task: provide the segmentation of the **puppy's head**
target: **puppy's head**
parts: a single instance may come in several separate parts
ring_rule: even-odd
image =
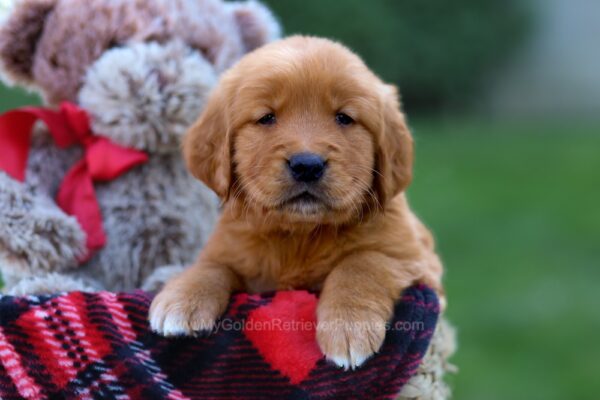
[[[305,222],[343,224],[376,210],[384,209],[391,199],[406,188],[411,179],[412,159],[412,140],[399,106],[396,89],[380,81],[356,55],[341,45],[324,39],[297,36],[267,45],[249,54],[224,75],[214,91],[202,116],[185,136],[184,153],[190,171],[215,191],[223,200],[292,222]]]

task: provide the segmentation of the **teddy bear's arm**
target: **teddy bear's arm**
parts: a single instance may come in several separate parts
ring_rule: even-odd
[[[3,272],[23,276],[32,275],[42,271],[56,271],[77,265],[77,257],[82,254],[85,242],[85,235],[74,218],[63,213],[50,198],[41,193],[34,193],[24,184],[16,181],[0,172],[0,268]]]
[[[57,271],[77,266],[77,258],[84,253],[85,235],[75,218],[67,215],[57,206],[53,199],[62,178],[68,169],[80,155],[76,149],[58,149],[49,140],[48,136],[44,134],[43,129],[37,128],[30,151],[25,184],[17,181],[0,171],[0,269],[5,273],[27,276],[43,271]]]
[[[39,295],[54,294],[63,292],[80,291],[84,291],[89,292],[98,291],[100,287],[97,282],[87,282],[82,279],[69,275],[54,272],[39,274],[16,280],[15,282],[11,282],[10,276],[6,281],[6,294],[14,296]]]
[[[163,287],[166,282],[176,275],[182,272],[186,268],[182,265],[170,265],[160,267],[155,270],[144,280],[142,284],[141,289],[149,292],[157,292]]]

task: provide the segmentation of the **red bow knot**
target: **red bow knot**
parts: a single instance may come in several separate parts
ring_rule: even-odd
[[[63,102],[58,111],[39,107],[26,107],[10,111],[0,115],[0,170],[5,172],[16,180],[24,181],[33,125],[39,120],[44,122],[58,147],[65,148],[75,145],[83,146],[84,156],[67,173],[61,182],[56,199],[58,205],[66,213],[75,217],[86,234],[87,254],[82,261],[89,259],[94,252],[104,246],[106,238],[102,222],[102,216],[93,185],[94,181],[109,181],[115,179],[132,168],[147,161],[149,157],[144,152],[120,146],[103,137],[92,134],[89,116],[86,111],[71,103]]]

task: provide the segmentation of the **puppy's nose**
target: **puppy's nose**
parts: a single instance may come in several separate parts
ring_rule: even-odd
[[[318,181],[323,175],[326,165],[326,161],[319,155],[312,153],[299,153],[293,155],[288,162],[288,166],[294,179],[299,182],[303,182],[308,183]]]

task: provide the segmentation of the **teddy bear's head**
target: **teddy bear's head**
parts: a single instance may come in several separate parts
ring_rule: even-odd
[[[277,37],[280,28],[268,8],[253,0],[242,2],[228,2],[214,0],[16,0],[12,10],[0,28],[0,67],[8,81],[36,89],[50,106],[63,101],[77,102],[91,114],[94,131],[126,146],[157,153],[169,152],[177,149],[180,137],[201,112],[208,94],[219,74],[246,53]]]

